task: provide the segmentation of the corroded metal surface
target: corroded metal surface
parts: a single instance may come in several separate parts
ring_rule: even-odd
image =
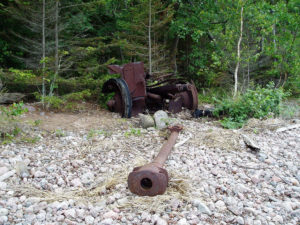
[[[124,64],[123,66],[113,65],[109,65],[108,68],[110,73],[117,73],[121,75],[121,79],[125,82],[128,88],[132,104],[131,115],[135,117],[138,113],[142,113],[147,109],[151,112],[158,110],[167,110],[172,113],[176,113],[181,111],[183,107],[194,111],[198,106],[198,94],[195,85],[192,83],[186,82],[182,79],[171,79],[165,80],[150,86],[146,86],[146,80],[147,76],[144,70],[144,64],[140,62]],[[118,87],[113,90],[115,94],[114,98],[107,103],[108,107],[111,111],[118,112],[123,116],[126,115],[124,107],[121,105],[124,98],[128,98],[126,92],[124,97]],[[109,89],[107,82],[103,86],[104,91],[105,90]]]
[[[132,172],[128,175],[128,186],[130,191],[135,194],[142,196],[152,196],[159,195],[163,194],[166,190],[168,183],[169,178],[167,171],[163,167],[164,164],[173,147],[180,132],[183,128],[180,124],[172,127],[169,127],[171,134],[168,140],[162,147],[159,153],[152,163],[139,167],[134,168]]]

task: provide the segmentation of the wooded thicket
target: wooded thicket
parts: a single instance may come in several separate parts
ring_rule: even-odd
[[[59,88],[56,82],[60,79],[80,79],[82,83],[107,78],[106,64],[122,64],[135,61],[145,61],[146,69],[154,76],[166,73],[178,74],[194,81],[201,92],[210,88],[219,87],[229,90],[244,91],[254,84],[264,85],[273,80],[277,87],[283,86],[297,95],[300,91],[300,2],[296,0],[270,0],[264,1],[248,0],[227,1],[223,0],[73,0],[1,0],[0,7],[0,61],[1,75],[4,80],[10,77],[23,83],[29,80],[40,80],[43,85],[40,91],[43,95],[52,95]]]

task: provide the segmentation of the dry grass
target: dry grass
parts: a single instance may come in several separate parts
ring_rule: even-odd
[[[52,202],[57,201],[64,201],[72,199],[78,202],[88,203],[87,202],[95,203],[104,201],[118,192],[124,197],[119,200],[107,206],[113,208],[119,208],[131,210],[143,210],[159,212],[163,212],[168,207],[170,207],[170,201],[177,199],[182,203],[186,203],[191,200],[190,193],[192,193],[191,187],[187,178],[179,174],[174,171],[170,171],[170,178],[169,185],[165,194],[153,197],[142,197],[131,194],[127,188],[124,194],[115,187],[119,184],[126,184],[128,175],[133,168],[129,166],[125,166],[113,174],[106,174],[106,178],[105,181],[90,189],[81,189],[77,190],[65,189],[56,192],[41,190],[29,185],[23,185],[13,188],[16,196],[24,195],[28,197],[36,197],[41,198],[42,201]],[[148,162],[142,158],[136,158],[133,163],[128,163],[128,165],[141,166]]]

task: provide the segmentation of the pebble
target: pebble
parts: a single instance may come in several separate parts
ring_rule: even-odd
[[[6,167],[0,167],[0,176],[8,172],[10,170]]]
[[[145,164],[153,159],[165,141],[165,133],[154,128],[141,129],[141,134],[124,137],[124,133],[120,131],[138,127],[138,119],[122,119],[118,116],[112,121],[113,129],[108,129],[105,124],[111,121],[105,116],[97,129],[108,134],[98,135],[97,142],[87,139],[87,130],[65,132],[65,137],[57,137],[52,134],[41,134],[45,137],[36,144],[26,145],[22,143],[3,145],[0,154],[0,224],[120,224],[156,224],[160,225],[175,224],[183,225],[190,224],[264,224],[275,225],[279,224],[298,225],[300,216],[300,169],[297,149],[288,143],[300,139],[300,129],[277,133],[266,129],[250,135],[263,150],[255,153],[247,150],[239,135],[249,132],[243,129],[234,131],[222,129],[210,121],[203,122],[198,119],[175,119],[186,128],[180,134],[177,143],[187,139],[185,143],[173,149],[165,164],[171,179],[164,195],[153,197],[140,197],[129,192],[126,180],[128,174],[134,167]],[[166,122],[168,123],[174,118],[168,118]]]
[[[240,216],[236,218],[236,222],[239,224],[244,225],[245,223],[243,217],[240,217]]]
[[[8,209],[4,208],[0,208],[0,216],[4,216],[8,215]]]
[[[34,177],[37,178],[41,178],[46,177],[46,173],[41,171],[37,171],[34,173]]]
[[[66,217],[67,218],[72,219],[76,218],[76,212],[74,208],[71,209],[65,210],[64,209],[64,214]]]
[[[177,224],[180,225],[189,225],[189,224],[185,218],[183,218],[179,220]]]
[[[85,185],[91,184],[94,180],[94,174],[92,172],[88,172],[86,173],[81,176],[81,182]]]
[[[0,216],[0,224],[3,224],[7,222],[8,221],[8,217],[6,216]]]
[[[109,218],[103,220],[99,223],[105,225],[109,225],[114,224],[114,223],[113,219]]]
[[[200,201],[202,200],[196,199],[193,201],[194,206],[198,208],[196,209],[198,209],[200,213],[202,213],[206,214],[211,215],[211,211],[210,210],[205,204]]]
[[[224,202],[220,200],[215,203],[215,207],[217,208],[221,211],[225,211],[226,210],[226,206]]]
[[[3,182],[0,182],[0,190],[5,190],[7,187],[7,183]]]
[[[103,218],[108,219],[106,218],[117,219],[119,215],[115,212],[114,211],[110,211],[106,213],[103,215]]]
[[[81,187],[82,185],[81,179],[80,178],[76,178],[71,181],[71,185],[75,187]]]
[[[162,218],[158,217],[155,222],[156,225],[168,225],[167,221]]]
[[[94,217],[90,216],[87,216],[85,219],[86,224],[93,224],[94,222]]]

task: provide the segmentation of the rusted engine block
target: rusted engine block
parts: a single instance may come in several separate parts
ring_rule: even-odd
[[[104,93],[108,93],[115,92],[113,99],[109,100],[107,104],[110,111],[121,113],[122,117],[129,118],[143,112],[147,109],[150,111],[155,111],[160,109],[167,110],[172,113],[176,113],[181,111],[183,106],[184,107],[191,110],[197,109],[198,105],[198,95],[197,90],[194,84],[185,81],[181,79],[171,79],[162,81],[154,85],[146,86],[146,79],[150,76],[145,73],[143,62],[136,62],[123,65],[124,66],[112,65],[107,66],[111,74],[120,74],[122,78],[115,79],[111,79],[104,83],[102,91]]]

